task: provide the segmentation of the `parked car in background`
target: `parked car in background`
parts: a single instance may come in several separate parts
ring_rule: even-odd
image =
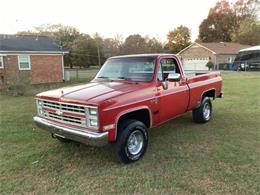
[[[72,140],[91,145],[103,145],[107,143],[111,143],[117,156],[121,162],[126,163],[137,161],[144,155],[148,145],[148,129],[159,125],[187,112],[192,111],[194,121],[198,123],[206,123],[212,118],[212,104],[211,100],[222,96],[222,79],[219,73],[191,73],[186,75],[184,71],[180,60],[176,55],[168,54],[144,54],[142,55],[133,55],[112,57],[107,60],[93,81],[87,84],[44,92],[36,95],[37,111],[37,115],[34,120],[38,126],[49,131],[52,136],[62,141]]]

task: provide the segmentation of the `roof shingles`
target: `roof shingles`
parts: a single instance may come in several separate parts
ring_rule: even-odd
[[[67,52],[61,48],[54,40],[49,37],[45,36],[25,35],[10,35],[0,34],[0,51],[3,52],[15,52],[19,51],[26,52],[32,51],[30,52],[43,52],[47,53],[49,52],[54,53],[58,53]]]
[[[238,43],[226,42],[220,42],[218,43],[214,42],[210,43],[206,43],[198,42],[198,44],[203,46],[216,53],[217,54],[236,54],[240,51],[239,50],[246,48],[251,47],[250,45],[243,45]]]

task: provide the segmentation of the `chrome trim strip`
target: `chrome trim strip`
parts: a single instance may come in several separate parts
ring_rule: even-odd
[[[126,104],[121,105],[117,106],[104,109],[103,111],[108,111],[120,108],[125,107],[136,104],[143,102],[150,101],[155,98],[153,97],[155,96],[151,97],[141,100],[137,100],[137,101]],[[156,97],[158,97],[157,95]]]
[[[97,106],[93,106],[82,104],[78,103],[80,104],[72,103],[70,103],[62,101],[63,100],[56,101],[42,98],[38,97],[35,98],[36,100],[45,101],[56,103],[60,103],[68,105],[72,105],[81,107],[92,108],[97,108]]]
[[[144,109],[148,110],[150,119],[150,127],[148,128],[152,128],[153,126],[153,118],[152,113],[149,107],[147,106],[138,106],[140,107],[136,107],[129,109],[125,110],[119,113],[116,118],[115,129],[115,141],[117,138],[118,124],[120,117],[126,114],[136,111]]]
[[[85,112],[84,113],[76,112],[69,111],[65,110],[62,110],[66,113],[71,114],[75,114],[79,116],[85,117],[85,115],[86,117]],[[57,110],[54,110],[58,108],[43,107],[43,109],[46,109],[44,110],[49,109],[55,112]]]

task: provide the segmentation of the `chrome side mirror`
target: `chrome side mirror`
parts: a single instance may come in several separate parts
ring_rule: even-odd
[[[168,76],[167,80],[170,81],[180,81],[181,77],[182,76],[178,73],[170,73]]]

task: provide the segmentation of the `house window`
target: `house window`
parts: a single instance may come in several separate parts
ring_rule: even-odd
[[[4,67],[4,65],[3,56],[0,56],[0,69],[3,69]]]
[[[22,55],[18,56],[19,71],[20,70],[30,70],[31,68],[30,60],[30,56],[26,55]]]

